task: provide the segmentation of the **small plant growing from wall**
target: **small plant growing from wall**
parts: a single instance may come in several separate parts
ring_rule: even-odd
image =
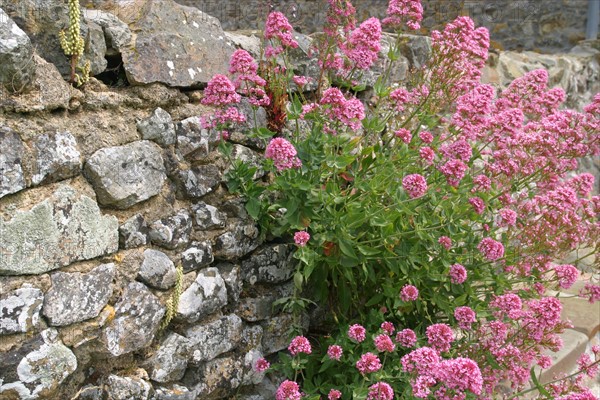
[[[89,60],[84,62],[82,66],[79,65],[84,51],[85,41],[80,32],[80,9],[79,0],[68,0],[69,14],[69,24],[67,32],[63,31],[59,32],[59,37],[61,46],[65,54],[71,57],[70,62],[70,75],[69,82],[78,86],[80,86],[89,80],[90,70],[90,64]],[[79,69],[80,74],[76,73]]]

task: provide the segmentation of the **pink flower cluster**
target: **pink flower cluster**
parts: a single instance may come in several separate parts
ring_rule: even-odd
[[[460,306],[455,309],[454,316],[458,323],[460,328],[466,330],[470,330],[473,323],[476,322],[476,315],[474,311],[470,307],[466,306]]]
[[[381,46],[380,42],[381,38],[381,26],[380,22],[377,18],[373,17],[363,22],[360,26],[351,32],[347,42],[343,43],[341,50],[351,62],[351,67],[363,70],[369,69],[377,59]]]
[[[276,400],[300,400],[302,397],[299,386],[295,381],[286,380],[281,383],[276,392],[275,397]]]
[[[372,353],[368,352],[360,356],[360,359],[356,363],[356,367],[362,375],[366,375],[368,373],[372,373],[377,371],[381,369],[382,365],[378,357]]]
[[[326,116],[349,127],[353,130],[358,130],[361,126],[361,122],[365,117],[364,104],[357,98],[346,99],[341,91],[337,88],[329,88],[323,92],[320,102],[321,106],[328,106],[323,111]]]
[[[407,328],[400,331],[396,334],[395,341],[399,344],[404,347],[409,348],[413,347],[416,343],[417,342],[417,338],[415,332],[412,330]]]
[[[419,293],[418,289],[415,286],[411,285],[406,285],[401,289],[400,298],[405,302],[417,300]]]
[[[498,260],[504,256],[504,246],[499,242],[486,236],[478,245],[478,250],[481,252],[485,259],[492,261]]]
[[[296,244],[300,247],[304,247],[310,239],[310,235],[308,232],[304,231],[299,231],[294,234],[294,240]]]
[[[288,169],[298,168],[302,165],[301,161],[297,156],[297,152],[293,145],[290,142],[283,138],[274,138],[268,144],[265,151],[265,158],[272,159],[277,170],[282,171]]]
[[[293,29],[285,15],[280,12],[274,11],[269,14],[266,21],[264,35],[266,39],[278,39],[282,46],[287,47],[294,48],[298,47],[298,43],[293,37],[292,33]]]
[[[294,356],[301,353],[307,354],[311,354],[312,350],[310,343],[306,337],[302,336],[296,336],[291,342],[288,347],[288,351]]]
[[[201,102],[206,105],[223,106],[241,102],[241,96],[237,94],[233,83],[225,75],[217,74],[207,83],[207,86],[204,91],[204,96]]]
[[[478,197],[474,197],[469,199],[469,202],[477,214],[482,214],[485,210],[485,204],[483,200]]]
[[[553,268],[556,275],[558,283],[559,288],[566,289],[570,288],[575,282],[579,276],[579,270],[573,265],[566,264],[564,265],[557,265]]]
[[[446,352],[450,350],[451,344],[454,340],[454,335],[450,326],[446,324],[442,323],[439,323],[428,326],[426,330],[426,335],[428,339],[428,343],[435,349],[440,352]]]
[[[467,271],[463,265],[459,264],[453,264],[450,268],[449,275],[450,279],[453,284],[461,284],[465,282],[468,276]]]
[[[374,343],[376,347],[379,352],[387,352],[392,353],[395,349],[395,344],[393,343],[391,338],[386,334],[380,334],[374,338]]]
[[[342,393],[339,390],[333,389],[332,388],[328,394],[328,400],[337,400],[341,398],[342,397]]]
[[[355,325],[350,326],[347,333],[349,338],[353,340],[358,343],[362,342],[365,340],[366,336],[366,331],[364,327],[358,324],[353,324]]]
[[[452,246],[452,240],[447,236],[442,236],[438,239],[438,243],[443,246],[446,250],[450,250]]]
[[[343,350],[341,346],[337,345],[330,345],[328,348],[327,353],[328,357],[332,360],[339,361],[341,358],[343,354]]]
[[[237,49],[230,58],[230,65],[229,72],[235,76],[234,85],[239,92],[247,96],[250,103],[255,106],[269,106],[270,100],[265,91],[266,81],[261,77],[257,75],[258,66],[252,56],[246,51],[242,49]]]
[[[588,299],[591,304],[595,303],[596,301],[600,301],[600,285],[595,285],[591,283],[587,283],[584,287],[580,292],[580,296]]]
[[[369,390],[367,396],[367,400],[394,400],[394,392],[392,388],[388,383],[384,382],[377,382],[369,387]]]
[[[402,180],[402,186],[408,194],[410,198],[415,198],[422,197],[426,193],[428,188],[426,180],[422,175],[418,174],[412,174],[405,176]]]
[[[387,25],[397,30],[401,28],[405,24],[412,30],[416,30],[420,29],[420,23],[423,18],[423,8],[421,4],[421,0],[390,0],[387,10],[387,17],[382,21],[384,25]]]
[[[254,369],[255,371],[260,373],[265,371],[269,369],[270,368],[270,364],[266,359],[262,358],[261,358],[257,360],[254,365]]]

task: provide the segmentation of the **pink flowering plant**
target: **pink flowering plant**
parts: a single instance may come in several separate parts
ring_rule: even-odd
[[[577,377],[546,389],[538,383],[534,367],[546,369],[552,364],[543,351],[560,349],[560,334],[569,324],[560,320],[560,301],[546,295],[547,289],[566,290],[579,278],[578,263],[600,250],[600,197],[592,195],[594,176],[576,173],[578,158],[600,155],[600,93],[582,112],[561,108],[566,96],[560,88],[549,88],[546,70],[531,71],[502,90],[480,82],[489,47],[489,32],[461,16],[440,31],[432,31],[428,62],[399,82],[397,65],[407,33],[419,29],[423,10],[419,0],[390,0],[387,18],[357,22],[355,9],[348,0],[330,0],[324,33],[315,37],[309,51],[315,58],[318,72],[307,78],[294,70],[289,53],[299,45],[283,13],[270,13],[264,33],[264,45],[258,61],[242,49],[233,53],[229,78],[218,74],[207,86],[203,103],[215,106],[216,112],[205,120],[205,126],[221,132],[224,139],[245,118],[235,107],[244,96],[252,107],[254,121],[260,108],[266,108],[267,127],[258,126],[249,134],[263,142],[264,162],[259,166],[232,159],[232,143],[223,139],[220,150],[232,161],[227,177],[229,190],[246,198],[246,211],[259,223],[263,237],[296,245],[295,294],[286,300],[284,309],[296,311],[318,302],[332,315],[333,344],[325,340],[311,347],[303,337],[290,347],[286,370],[294,375],[281,391],[283,398],[301,398],[296,381],[301,378],[304,394],[317,393],[330,398],[427,398],[444,399],[493,398],[507,380],[516,394],[530,384],[548,399],[587,393]],[[590,280],[580,292],[591,302],[600,300],[600,286]],[[596,371],[598,360],[584,360],[579,372]],[[560,261],[577,251],[580,257],[566,264]],[[254,179],[259,169],[267,173],[263,179]],[[383,28],[396,31],[384,35]]]

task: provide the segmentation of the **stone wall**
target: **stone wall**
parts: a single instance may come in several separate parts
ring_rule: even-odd
[[[508,50],[532,50],[544,52],[564,51],[571,48],[585,38],[587,6],[588,0],[428,0],[423,0],[424,12],[423,29],[421,33],[426,33],[431,29],[439,29],[459,15],[469,15],[475,20],[477,25],[487,27],[496,48]],[[286,14],[296,29],[304,33],[319,31],[325,20],[327,2],[318,0],[177,0],[179,3],[196,7],[220,19],[227,30],[260,28],[267,12],[271,8],[280,10]],[[385,17],[388,0],[353,0],[359,20],[364,20],[370,16]]]
[[[88,40],[86,55],[99,79],[111,74],[111,87],[96,78],[77,90],[63,80],[67,61],[53,43],[56,33],[65,26],[66,6],[61,0],[47,0],[41,9],[37,0],[4,0],[4,11],[0,10],[0,42],[11,46],[0,46],[0,253],[0,399],[127,399],[182,400],[224,398],[269,399],[273,392],[261,395],[254,386],[264,378],[250,369],[256,359],[286,348],[286,332],[292,321],[290,315],[273,311],[272,304],[290,293],[293,268],[290,243],[264,243],[240,200],[228,194],[223,179],[227,164],[216,149],[220,137],[200,127],[199,117],[211,111],[201,104],[201,86],[216,72],[226,73],[228,55],[239,45],[255,53],[259,40],[250,33],[223,32],[217,20],[192,8],[180,7],[170,1],[136,0],[123,7],[111,1],[96,2],[102,10],[86,10],[83,28]],[[579,108],[599,91],[599,51],[582,46],[572,53],[548,56],[531,53],[502,52],[491,56],[484,78],[500,87],[533,68],[547,67],[553,84],[566,88],[569,105]],[[400,79],[427,57],[428,39],[411,36],[395,75]],[[251,162],[259,157],[265,148],[243,136],[249,125],[241,125],[231,138],[236,143],[234,156]],[[309,72],[311,59],[301,50],[293,55],[300,74]],[[298,35],[304,49],[311,38]],[[259,124],[265,124],[264,112],[258,112]],[[109,65],[116,60],[123,64],[119,68]],[[249,114],[249,108],[242,103],[240,110]],[[307,316],[300,321],[308,327]]]

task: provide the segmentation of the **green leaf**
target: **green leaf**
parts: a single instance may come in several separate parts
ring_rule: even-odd
[[[361,245],[357,245],[358,249],[360,253],[366,256],[372,256],[380,254],[381,252],[380,250],[369,246]]]
[[[354,250],[352,242],[349,241],[344,239],[340,239],[338,243],[342,252],[343,253],[349,257],[355,260],[359,260]]]
[[[354,388],[353,392],[352,399],[359,400],[365,400],[368,394],[368,388],[358,387],[360,388]]]
[[[255,220],[257,220],[260,214],[261,209],[261,205],[260,201],[256,198],[252,197],[250,197],[247,202],[245,206],[246,210],[251,217]]]
[[[384,294],[382,293],[376,293],[365,305],[365,307],[370,307],[379,303],[384,299]]]
[[[299,290],[303,289],[302,288],[303,280],[303,274],[299,271],[295,273],[293,278],[295,287]]]
[[[544,395],[548,398],[552,398],[551,394],[541,385],[537,378],[533,366],[530,371],[531,380],[539,392]]]

